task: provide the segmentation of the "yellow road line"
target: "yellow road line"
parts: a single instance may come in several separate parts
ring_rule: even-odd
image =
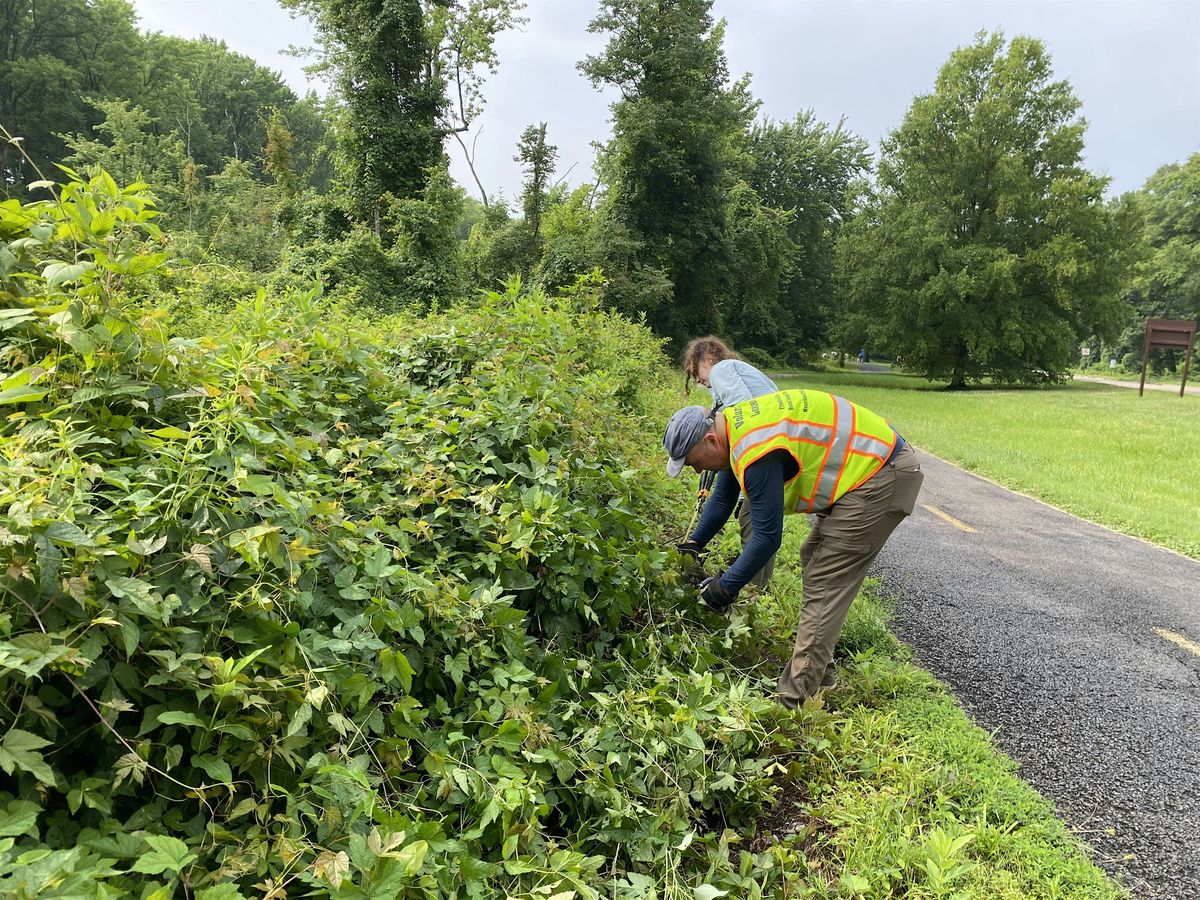
[[[976,529],[964,523],[945,512],[940,510],[935,507],[924,504],[920,505],[926,510],[965,532],[972,533],[976,532]]]
[[[1200,656],[1200,644],[1196,643],[1181,635],[1166,629],[1157,627],[1153,630],[1161,637],[1179,646],[1195,655]]]

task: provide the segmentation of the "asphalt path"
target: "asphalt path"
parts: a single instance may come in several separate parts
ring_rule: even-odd
[[[1096,383],[1125,388],[1135,388],[1139,387],[1139,382],[1134,382],[1098,377],[1074,375],[1073,379],[1077,381]],[[1179,395],[1182,382],[1182,376],[1180,376],[1180,384],[1173,385],[1161,383],[1146,383],[1144,387],[1148,390],[1168,391]],[[1190,383],[1184,387],[1185,393],[1191,395],[1200,395],[1200,388]]]
[[[893,534],[876,563],[876,572],[897,598],[896,631],[915,649],[918,662],[948,684],[966,710],[1020,766],[1020,775],[1054,803],[1067,824],[1096,851],[1094,860],[1128,886],[1135,897],[1200,898],[1200,563],[1080,519],[972,475],[918,450],[927,476],[914,514]]]

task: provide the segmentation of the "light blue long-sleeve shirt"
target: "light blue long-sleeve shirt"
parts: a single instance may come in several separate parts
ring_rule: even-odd
[[[741,360],[727,359],[714,364],[709,374],[709,384],[714,404],[722,408],[757,397],[775,393],[779,390],[773,381],[755,367]]]

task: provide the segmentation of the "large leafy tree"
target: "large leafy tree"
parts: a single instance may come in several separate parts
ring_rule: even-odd
[[[438,121],[447,102],[444,79],[429,71],[428,64],[431,55],[422,0],[285,0],[285,5],[305,11],[314,18],[320,31],[324,55],[323,65],[331,72],[344,102],[338,121],[338,142],[343,165],[343,180],[358,216],[373,221],[377,232],[384,194],[403,199],[421,196],[429,170],[442,165],[444,132]]]
[[[827,337],[835,241],[846,210],[848,185],[869,166],[865,141],[838,126],[832,128],[805,112],[786,122],[761,121],[751,128],[746,142],[750,165],[744,189],[731,192],[730,225],[735,273],[722,307],[723,333],[742,348],[760,348],[785,361],[824,345]]]
[[[87,98],[129,96],[136,88],[136,72],[140,48],[131,5],[127,0],[3,0],[0,4],[0,125],[23,140],[23,150],[50,177],[57,175],[50,164],[62,158],[67,147],[60,134],[83,131],[102,119]],[[37,177],[17,147],[0,141],[0,194],[23,193],[24,185]]]
[[[1195,153],[1182,164],[1174,163],[1161,167],[1131,199],[1143,213],[1145,226],[1144,235],[1149,252],[1139,267],[1124,297],[1134,309],[1133,322],[1123,337],[1121,350],[1140,353],[1146,319],[1157,318],[1200,320],[1200,153]],[[1169,364],[1174,361],[1175,352],[1162,351]]]
[[[840,284],[848,315],[870,323],[871,337],[931,377],[959,386],[989,376],[1009,383],[1055,378],[1067,369],[1083,336],[1113,334],[1119,327],[1123,308],[1117,296],[1132,264],[1132,219],[1105,206],[1102,195],[1108,180],[1085,171],[1081,164],[1085,123],[1078,115],[1080,105],[1067,82],[1053,79],[1049,55],[1037,39],[980,34],[972,45],[956,50],[940,71],[933,93],[916,97],[901,126],[882,145],[877,191],[869,197],[841,241]]]
[[[755,107],[743,81],[731,85],[723,49],[724,22],[712,19],[712,0],[605,0],[588,30],[610,34],[606,50],[581,62],[581,70],[598,86],[614,85],[622,97],[613,104],[614,136],[601,168],[610,189],[604,205],[606,246],[600,252],[613,287],[608,300],[629,312],[644,311],[655,330],[678,340],[717,327],[719,299],[729,280],[726,202],[744,161],[740,144]]]
[[[549,201],[549,182],[554,173],[557,156],[557,147],[546,140],[546,122],[539,125],[531,125],[526,128],[519,141],[514,161],[521,163],[525,176],[523,188],[522,204],[526,223],[535,241],[540,235],[541,220]]]
[[[482,110],[482,72],[496,69],[495,36],[520,21],[521,0],[281,0],[285,6],[309,14],[318,26],[322,55],[319,67],[332,74],[343,102],[338,123],[338,142],[342,164],[342,178],[357,213],[380,230],[379,216],[388,196],[404,200],[421,198],[431,172],[445,164],[444,146],[447,135],[457,136],[473,168],[473,159],[461,137]],[[483,203],[488,204],[488,194],[480,187]]]
[[[296,105],[298,99],[277,74],[245,56],[229,50],[224,42],[208,38],[189,40],[155,33],[146,36],[141,74],[142,84],[137,92],[138,103],[184,142],[188,156],[210,173],[221,170],[226,159],[254,160],[267,142],[267,126],[273,110],[288,111]]]

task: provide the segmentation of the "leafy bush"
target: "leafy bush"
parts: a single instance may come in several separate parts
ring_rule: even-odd
[[[292,245],[285,249],[279,269],[271,275],[268,284],[273,293],[293,291],[314,283],[320,284],[328,296],[381,312],[394,312],[402,309],[402,267],[386,250],[373,232],[361,226],[354,226],[343,238],[332,241],[319,241],[304,245]]]
[[[0,384],[0,402],[16,410],[0,424],[0,769],[0,892],[20,896],[168,895],[180,885],[200,899],[307,893],[340,897],[614,897],[758,896],[796,867],[790,851],[739,852],[729,827],[748,830],[772,792],[770,773],[788,751],[783,711],[721,662],[747,648],[684,627],[676,576],[655,532],[654,504],[637,471],[659,438],[645,418],[663,378],[660,344],[645,329],[599,311],[587,284],[565,298],[490,294],[479,309],[427,320],[360,321],[304,292],[236,304],[212,335],[178,339],[126,298],[127,283],[162,266],[150,201],[102,176],[64,188],[59,202],[0,204],[0,356],[12,372]]]

